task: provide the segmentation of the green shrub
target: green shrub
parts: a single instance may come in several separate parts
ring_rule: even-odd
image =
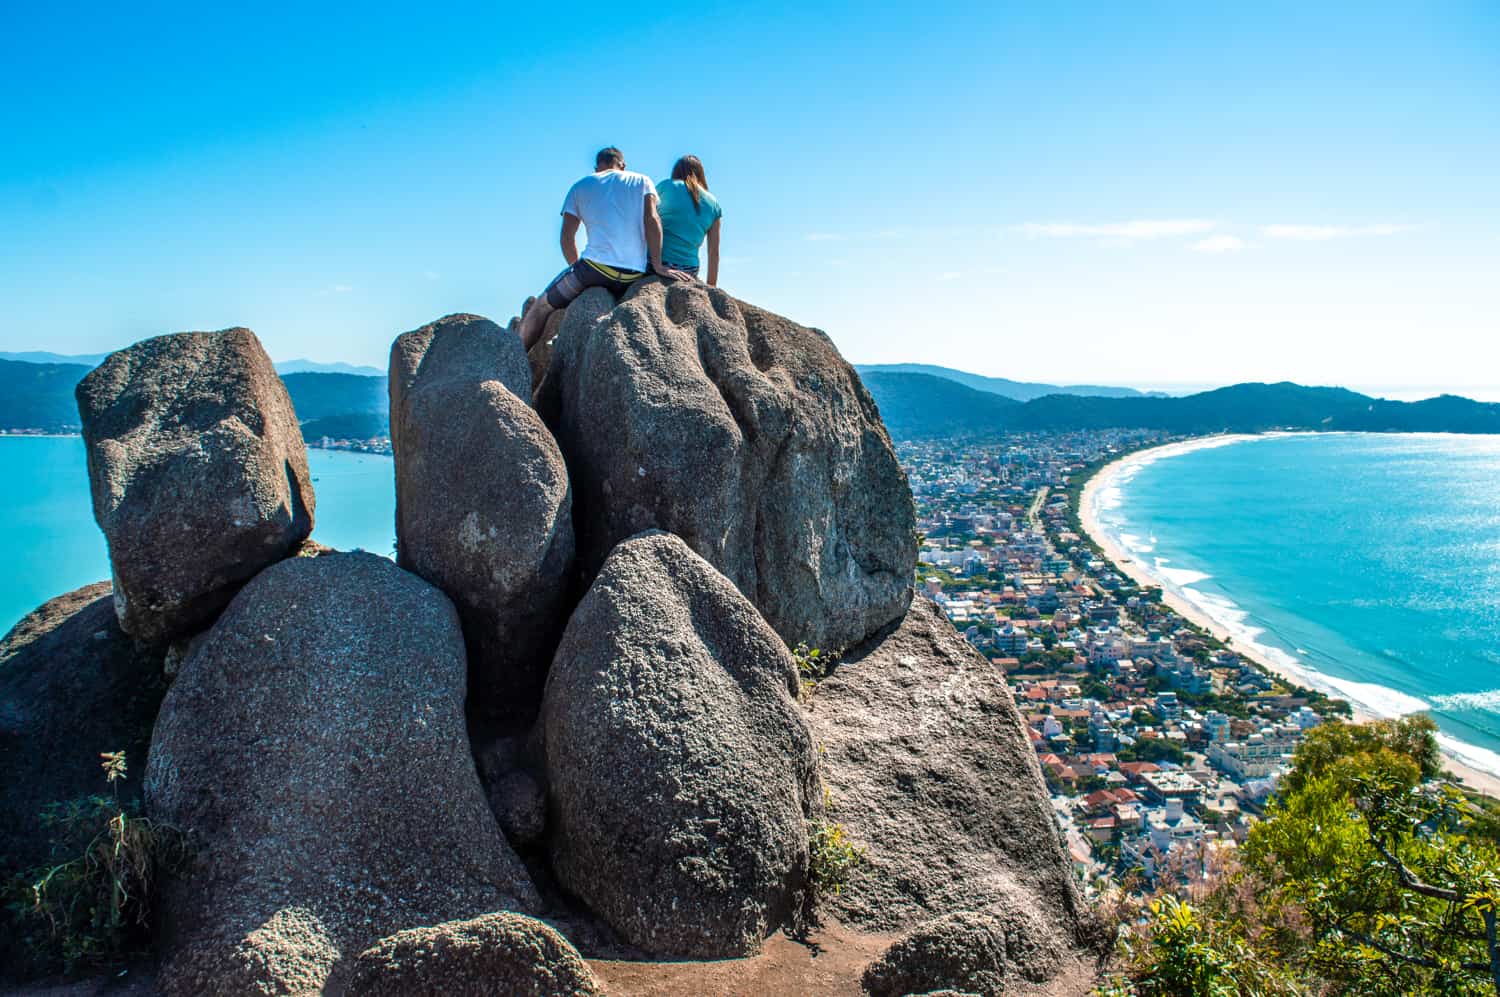
[[[101,753],[105,778],[113,793],[109,796],[95,795],[49,805],[39,817],[52,838],[52,853],[63,858],[60,863],[32,870],[7,885],[6,900],[20,923],[33,969],[39,973],[76,973],[117,967],[149,952],[149,922],[151,890],[158,873],[180,865],[186,858],[185,838],[174,828],[140,817],[135,806],[122,805],[113,791],[117,782],[128,775],[124,752]]]
[[[838,895],[856,870],[867,861],[864,847],[853,844],[842,824],[824,819],[810,822],[809,833],[810,855],[809,879],[815,896]]]
[[[804,702],[810,698],[818,683],[828,674],[833,662],[832,656],[824,656],[819,648],[810,648],[804,641],[791,650],[797,666],[800,683],[800,697]]]

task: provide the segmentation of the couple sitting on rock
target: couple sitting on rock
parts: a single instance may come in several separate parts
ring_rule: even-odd
[[[523,318],[519,332],[528,351],[540,338],[552,311],[563,309],[589,287],[604,286],[617,298],[649,271],[668,279],[683,281],[698,278],[700,246],[708,240],[707,284],[717,285],[721,207],[707,187],[703,165],[697,156],[684,156],[672,167],[671,178],[654,185],[648,176],[627,170],[623,154],[613,146],[597,153],[595,172],[573,184],[562,206],[561,247],[569,266],[550,283]],[[587,228],[587,245],[580,257],[575,240],[580,222]]]

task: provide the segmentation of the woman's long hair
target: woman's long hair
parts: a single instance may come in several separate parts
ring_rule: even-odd
[[[693,201],[696,210],[700,205],[701,193],[708,190],[704,168],[700,159],[693,155],[685,155],[677,160],[671,171],[671,180],[684,182]]]

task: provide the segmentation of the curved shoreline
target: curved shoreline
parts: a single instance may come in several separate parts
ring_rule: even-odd
[[[1229,644],[1238,654],[1288,682],[1349,701],[1356,720],[1371,720],[1393,715],[1350,698],[1349,693],[1320,672],[1296,664],[1289,655],[1266,653],[1271,649],[1234,640],[1234,632],[1181,593],[1178,587],[1126,550],[1099,520],[1101,494],[1115,485],[1123,471],[1197,450],[1293,434],[1272,433],[1264,434],[1227,434],[1189,439],[1129,453],[1099,468],[1085,483],[1079,495],[1078,519],[1087,538],[1093,542],[1117,571],[1141,585],[1161,588],[1164,603],[1185,619]],[[1447,773],[1470,788],[1500,799],[1500,775],[1466,763],[1448,743],[1456,740],[1447,735],[1439,735]]]

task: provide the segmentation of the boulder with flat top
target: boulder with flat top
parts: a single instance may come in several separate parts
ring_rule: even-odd
[[[95,518],[108,540],[115,606],[123,629],[138,640],[161,644],[207,626],[241,586],[263,568],[292,554],[313,528],[314,499],[303,438],[287,390],[253,332],[238,327],[220,332],[193,332],[154,337],[112,354],[77,385],[76,394],[87,452]]]
[[[598,570],[616,543],[644,529],[672,532],[734,583],[785,641],[836,650],[857,642],[904,612],[911,598],[916,549],[912,496],[872,399],[827,336],[697,283],[667,285],[647,277],[615,305],[607,294],[583,295],[568,308],[535,398],[560,443],[572,478],[580,563],[586,579]]]

